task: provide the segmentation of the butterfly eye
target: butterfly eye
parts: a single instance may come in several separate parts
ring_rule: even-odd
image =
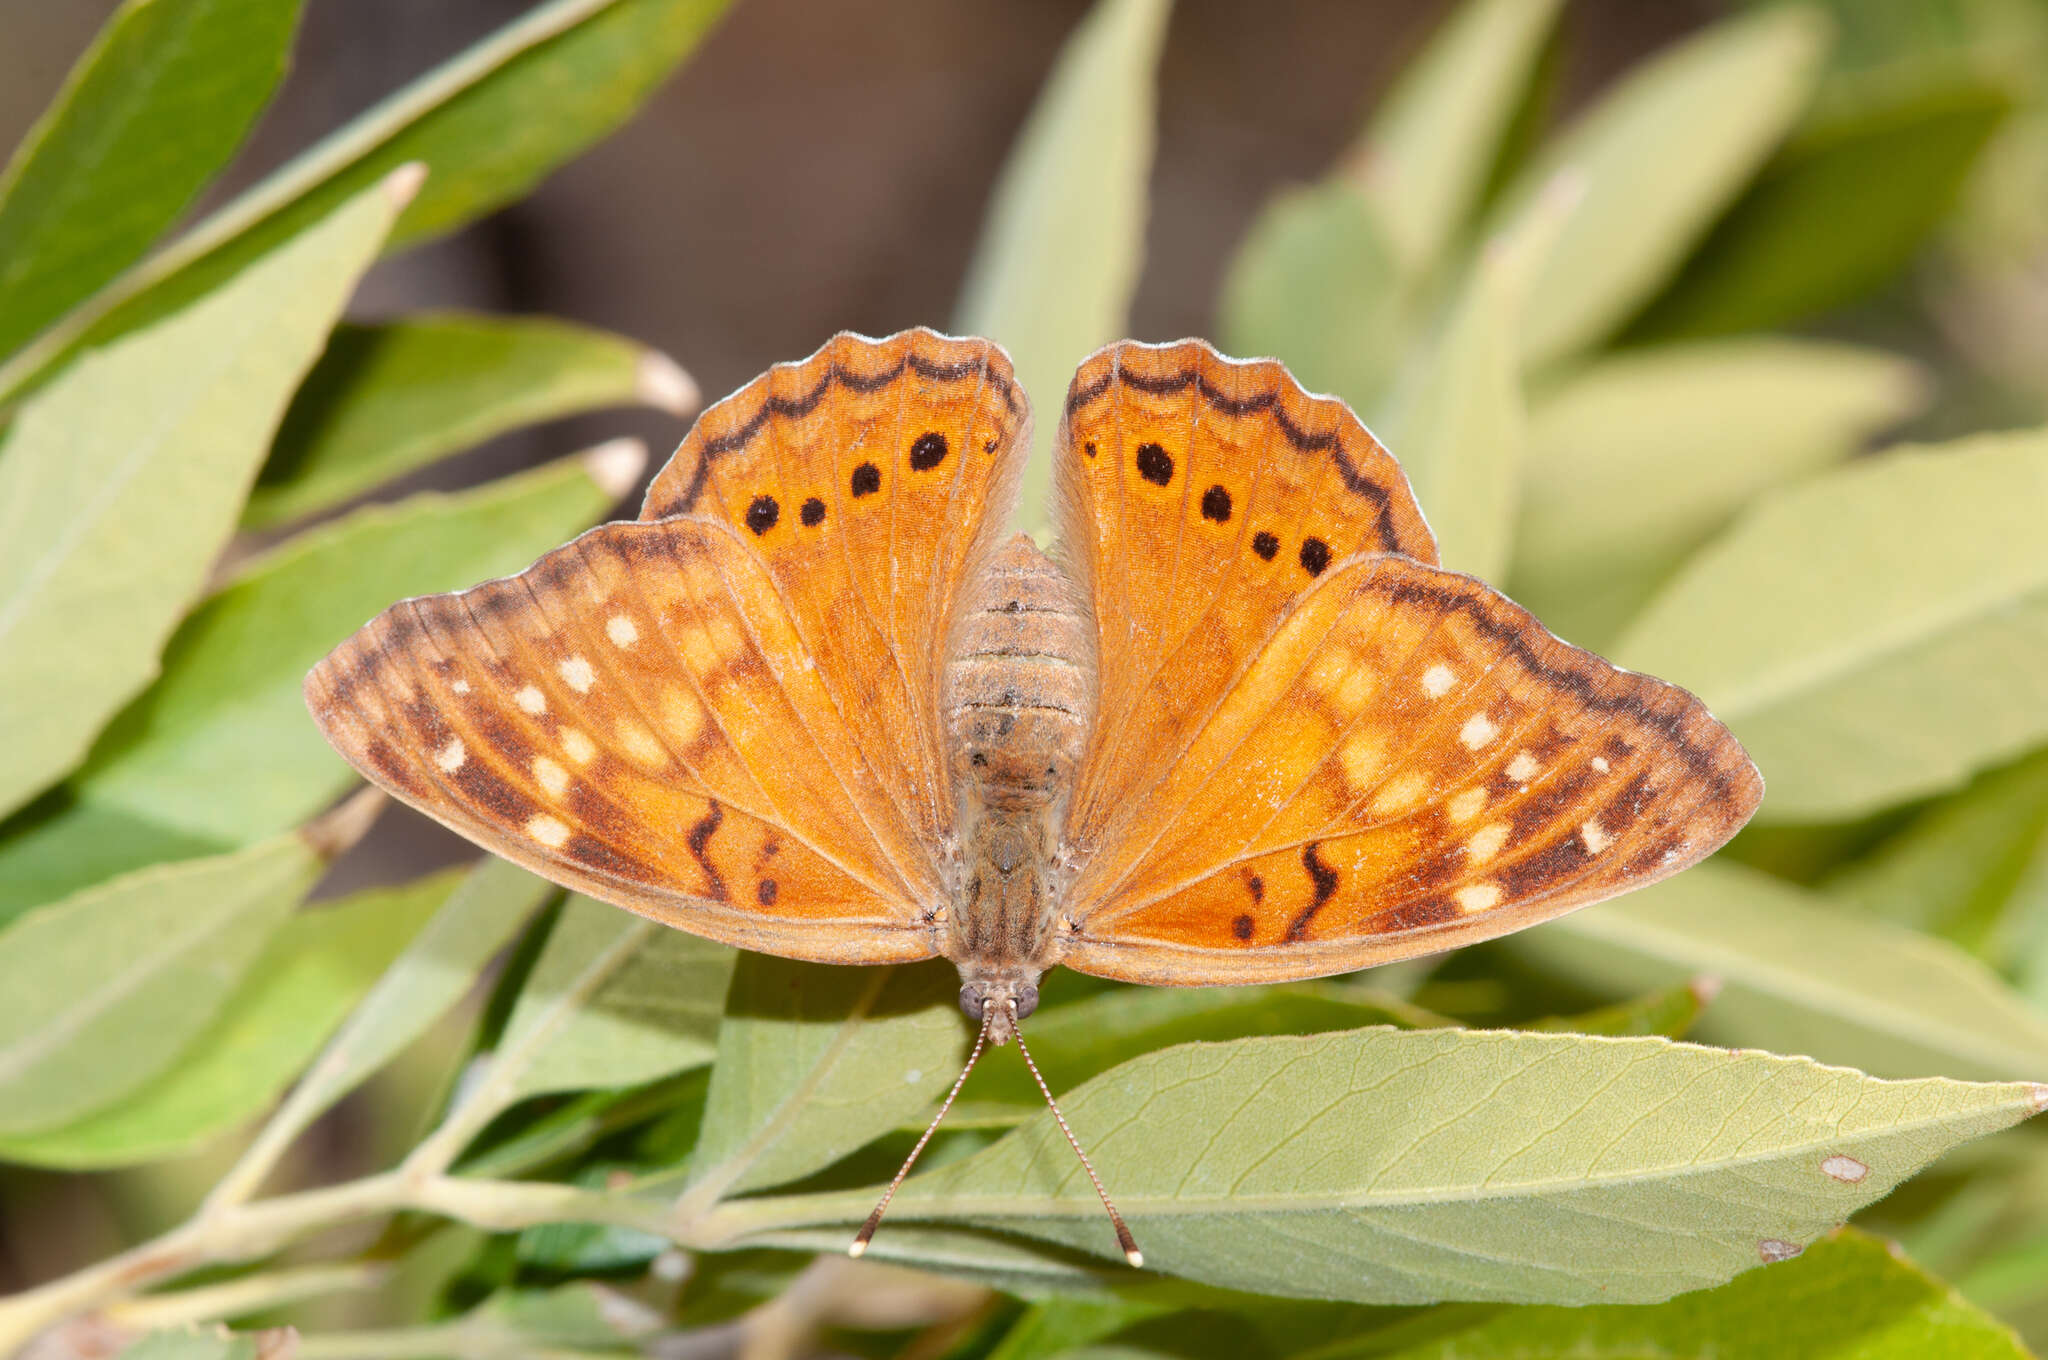
[[[1019,1021],[1031,1015],[1035,1010],[1039,999],[1038,990],[1034,984],[1022,984],[1014,996],[1015,1011],[1014,1019]]]
[[[959,1005],[968,1018],[977,1022],[982,1021],[984,1014],[984,994],[978,984],[969,984],[962,987],[959,994]],[[1032,998],[1035,1005],[1035,990]]]

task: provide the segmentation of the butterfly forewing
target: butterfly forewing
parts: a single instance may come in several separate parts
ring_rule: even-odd
[[[1270,630],[1281,609],[1332,564],[1361,551],[1393,551],[1434,563],[1435,544],[1397,465],[1340,401],[1307,395],[1275,361],[1232,362],[1197,340],[1166,346],[1119,343],[1084,362],[1068,392],[1056,457],[1063,544],[1087,588],[1100,633],[1101,718],[1070,807],[1066,838],[1082,853],[1124,836],[1115,819],[1133,814],[1187,720],[1175,697],[1201,700],[1216,694]]]
[[[1374,554],[1337,565],[1298,602],[1233,682],[1207,697],[1179,743],[1154,753],[1163,768],[1145,814],[1122,823],[1127,835],[1083,865],[1071,896],[1069,967],[1145,982],[1214,983],[1335,973],[1488,938],[1672,874],[1712,852],[1743,823],[1761,796],[1761,781],[1732,735],[1683,689],[1618,669],[1549,635],[1528,613],[1476,580],[1398,557]]]
[[[940,748],[937,698],[945,643],[962,586],[1009,516],[1028,425],[1028,411],[1003,351],[986,341],[954,339],[915,329],[878,342],[843,333],[802,363],[779,365],[705,413],[648,492],[643,520],[688,513],[727,521],[766,562],[798,631],[892,796],[928,844],[941,843],[953,819]]]

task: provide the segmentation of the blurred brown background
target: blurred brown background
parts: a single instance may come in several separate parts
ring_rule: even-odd
[[[379,266],[355,303],[363,316],[437,305],[549,313],[613,329],[666,349],[716,398],[776,361],[804,355],[841,327],[879,334],[919,322],[945,327],[1000,164],[1062,41],[1088,0],[740,0],[711,40],[624,131],[554,177],[530,198],[450,239]],[[1223,266],[1257,209],[1278,185],[1317,177],[1352,139],[1382,86],[1450,7],[1448,0],[1313,0],[1269,5],[1177,0],[1160,73],[1160,113],[1146,260],[1130,331],[1151,340],[1209,331]],[[294,71],[244,156],[200,210],[246,186],[386,94],[530,8],[529,0],[309,0]],[[11,1213],[0,1216],[0,1292],[71,1269],[109,1250],[181,1195],[174,1172],[105,1198],[76,1178],[24,1173],[7,1177]],[[12,147],[46,104],[117,0],[0,0],[0,143]],[[1706,0],[1576,0],[1566,9],[1553,113],[1567,111],[1632,61],[1729,8]],[[424,480],[445,485],[496,475],[622,431],[644,435],[660,456],[683,434],[676,422],[637,412],[522,433],[438,467]],[[344,866],[351,880],[404,878],[427,861],[475,853],[420,818],[400,812]],[[376,1161],[343,1121],[316,1134],[310,1156],[336,1164]]]

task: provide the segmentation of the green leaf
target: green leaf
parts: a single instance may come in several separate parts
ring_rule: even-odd
[[[1382,394],[1396,370],[1409,322],[1410,305],[1392,248],[1366,197],[1353,185],[1339,180],[1283,192],[1265,206],[1234,259],[1223,286],[1218,326],[1231,353],[1277,356],[1309,390],[1333,393],[1360,409],[1369,408]]]
[[[81,344],[99,344],[219,285],[259,255],[402,164],[424,162],[433,174],[391,232],[390,249],[438,237],[522,196],[548,173],[621,125],[695,46],[726,7],[726,0],[550,0],[382,101],[214,213],[165,250],[125,274],[0,369],[0,400],[17,393]]]
[[[264,1353],[255,1335],[230,1333],[226,1328],[218,1326],[206,1327],[193,1326],[181,1329],[153,1331],[119,1352],[120,1360],[263,1360]]]
[[[695,385],[666,355],[604,332],[543,318],[505,318],[446,313],[418,314],[385,325],[338,327],[286,416],[275,445],[244,511],[246,526],[276,524],[325,509],[445,455],[525,425],[608,406],[643,404],[683,416],[698,403]]]
[[[293,915],[280,926],[211,1023],[173,1064],[122,1100],[61,1128],[0,1140],[0,1159],[77,1170],[110,1167],[181,1155],[254,1117],[297,1076],[344,1017],[455,888],[463,874],[452,870],[399,888],[370,890]]]
[[[1407,279],[1424,276],[1456,241],[1473,210],[1561,6],[1559,0],[1468,0],[1439,30],[1418,57],[1409,62],[1377,110],[1364,138],[1349,156],[1343,174],[1365,192]]]
[[[1442,1338],[1411,1346],[1380,1346],[1373,1337],[1355,1349],[1341,1343],[1315,1352],[1321,1360],[1371,1356],[1378,1360],[1524,1360],[1535,1356],[1617,1360],[1645,1357],[1769,1356],[1773,1360],[2028,1360],[2028,1353],[2005,1326],[1964,1300],[1954,1289],[1898,1256],[1883,1240],[1846,1228],[1814,1244],[1800,1258],[1750,1272],[1714,1290],[1686,1295],[1655,1306],[1531,1307],[1497,1311]]]
[[[1472,268],[1440,340],[1424,356],[1396,394],[1391,415],[1382,423],[1390,447],[1397,449],[1435,533],[1444,565],[1487,578],[1498,578],[1507,568],[1518,501],[1525,438],[1519,338],[1523,304],[1532,276],[1539,270],[1579,192],[1572,180],[1560,180],[1538,209],[1517,218],[1512,235],[1489,242]]]
[[[1707,237],[1673,284],[1630,329],[1636,339],[1722,334],[1790,325],[1868,294],[1897,276],[1952,210],[1967,177],[2014,105],[2012,93],[1979,77],[1914,89],[1877,103],[1835,112],[1802,132],[1776,157]]]
[[[732,978],[701,1135],[694,1155],[690,1195],[703,1201],[796,1179],[851,1153],[931,1105],[958,1074],[968,1048],[968,1029],[953,1001],[958,983],[952,966],[939,962],[910,967],[860,969],[801,963],[744,953]]]
[[[1744,742],[1768,781],[1761,817],[1774,821],[1843,819],[1959,785],[1976,769],[2017,755],[2048,739],[2048,705],[2042,704],[2039,677],[2048,662],[2048,536],[2041,532],[2040,507],[2048,502],[2048,431],[1983,436],[1866,460],[1760,500],[1730,530],[1689,562],[1612,649],[1617,663],[1679,682],[1698,693]]]
[[[581,895],[570,896],[512,1012],[487,1079],[502,1105],[540,1093],[640,1084],[712,1061],[735,951]]]
[[[1533,401],[1511,579],[1514,594],[1556,631],[1583,642],[1605,642],[1636,613],[1674,566],[1759,493],[1851,456],[1876,434],[1924,406],[1929,386],[1919,367],[1904,358],[1848,345],[1778,338],[1689,343],[1620,353],[1594,362]]]
[[[593,520],[632,483],[645,459],[637,443],[625,441],[457,495],[423,494],[394,505],[370,507],[301,536],[251,565],[189,617],[165,649],[162,678],[114,721],[68,786],[15,824],[0,845],[0,917],[140,863],[212,852],[248,842],[310,815],[349,787],[356,778],[306,719],[300,685],[306,670],[347,634],[392,601],[511,573]]]
[[[235,854],[142,870],[40,909],[0,934],[0,1134],[24,1134],[60,1126],[130,1095],[170,1065],[220,1014],[236,984],[317,876],[322,858],[302,835],[287,833]]]
[[[260,1188],[258,1183],[274,1163],[273,1158],[317,1118],[426,1031],[472,988],[482,971],[544,898],[556,890],[549,884],[504,861],[488,857],[473,869],[370,989],[274,1115],[242,1164],[214,1192],[223,1199],[243,1198]]]
[[[1027,528],[1045,522],[1047,479],[1045,457],[1072,372],[1084,355],[1122,335],[1140,267],[1154,135],[1155,70],[1169,12],[1169,0],[1099,0],[1067,41],[1001,172],[954,317],[959,333],[989,336],[1005,346],[1037,411],[1037,456],[1027,476],[1020,513]]]
[[[1114,1068],[1062,1101],[1154,1268],[1235,1289],[1373,1303],[1417,1303],[1456,1298],[1548,1303],[1653,1302],[1708,1285],[1811,1242],[1951,1147],[2017,1123],[2048,1105],[2048,1086],[1930,1081],[1888,1082],[1798,1058],[1711,1049],[1664,1040],[1453,1030],[1367,1031],[1177,1046]],[[981,1152],[906,1182],[890,1209],[900,1222],[968,1224],[1108,1255],[1114,1248],[1099,1202],[1048,1111]],[[718,1212],[735,1228],[757,1232],[796,1223],[859,1222],[867,1191],[729,1203]]]
[[[1624,1001],[1572,1015],[1546,1017],[1519,1027],[1536,1032],[1566,1032],[1597,1035],[1624,1036],[1659,1035],[1669,1038],[1681,1038],[1693,1029],[1706,1008],[1719,993],[1722,984],[1717,977],[1696,977],[1685,983],[1651,991]]]
[[[1825,899],[1754,870],[1717,861],[1629,895],[1516,935],[1498,946],[1564,979],[1611,994],[1627,994],[1707,974],[1724,984],[1693,1033],[1702,1041],[1791,1051],[1889,1076],[1945,1075],[1978,1078],[2048,1079],[2048,1019],[2034,1012],[1985,966],[1950,944],[1829,905]]]
[[[302,0],[126,0],[72,70],[56,101],[24,139],[0,178],[0,354],[8,353],[131,263],[170,225],[235,151],[285,73]]]
[[[287,402],[417,178],[402,172],[370,188],[248,270],[242,277],[169,320],[86,357],[19,411],[0,451],[0,726],[10,737],[0,769],[0,813],[9,812],[76,763],[101,725],[156,673],[157,653],[232,531],[242,503]]]
[[[1549,362],[1588,348],[1617,329],[1654,294],[1799,117],[1813,86],[1828,39],[1828,24],[1818,13],[1803,7],[1781,6],[1722,22],[1638,67],[1539,155],[1503,196],[1488,236],[1535,205],[1545,184],[1567,169],[1583,177],[1585,191],[1531,288],[1523,353],[1533,362]]]
[[[1940,935],[1971,951],[1995,968],[2022,972],[2022,988],[2048,970],[2048,754],[1981,776],[1967,790],[1926,810],[1871,854],[1824,881],[1823,889],[1831,901],[1868,912],[1899,925]],[[2030,992],[2048,1010],[2048,989]]]

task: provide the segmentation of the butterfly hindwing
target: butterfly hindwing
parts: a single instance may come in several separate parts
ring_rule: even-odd
[[[1082,865],[1070,896],[1066,964],[1084,972],[1148,983],[1204,984],[1338,973],[1489,938],[1670,875],[1708,855],[1738,829],[1761,797],[1761,781],[1734,737],[1683,689],[1619,669],[1548,634],[1528,613],[1475,579],[1391,555],[1366,555],[1338,565],[1301,597],[1232,681],[1204,696],[1177,740],[1152,751],[1158,770],[1141,839],[1113,844]]]
[[[846,719],[923,839],[937,846],[949,831],[953,812],[940,748],[938,699],[944,647],[962,589],[1008,519],[1028,438],[1028,409],[1003,350],[986,340],[954,339],[921,328],[876,341],[843,332],[805,361],[778,366],[706,411],[649,490],[643,520],[686,514],[724,520],[764,560],[820,671],[843,701]]]
[[[1068,393],[1055,457],[1062,543],[1087,592],[1100,634],[1100,717],[1070,806],[1066,841],[1084,855],[1144,839],[1142,821],[1165,811],[1145,794],[1159,774],[1160,754],[1266,636],[1284,607],[1334,564],[1359,552],[1387,551],[1434,563],[1436,547],[1399,466],[1340,400],[1308,395],[1277,361],[1229,361],[1199,340],[1161,346],[1124,342],[1084,361]]]

